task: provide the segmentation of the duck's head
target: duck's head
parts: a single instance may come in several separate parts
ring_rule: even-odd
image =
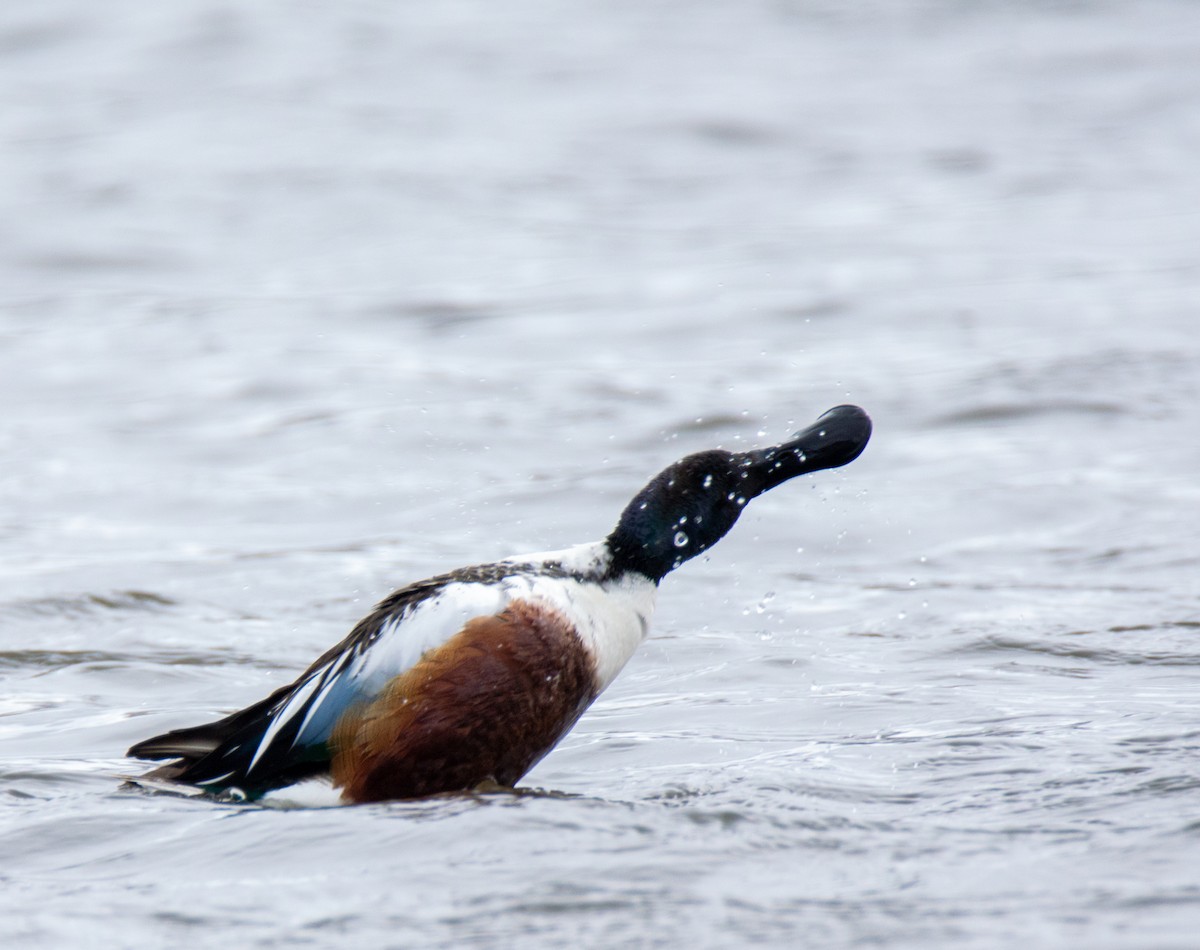
[[[731,529],[749,500],[798,475],[841,466],[853,461],[864,450],[872,431],[870,419],[861,408],[846,405],[834,407],[782,445],[739,453],[713,450],[693,454],[675,463],[656,476],[626,507],[608,541],[616,569],[635,570],[656,582],[684,562],[708,549]]]

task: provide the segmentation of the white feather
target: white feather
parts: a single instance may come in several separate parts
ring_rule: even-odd
[[[321,684],[323,679],[320,675],[314,674],[294,691],[286,704],[273,718],[269,726],[265,731],[246,772],[252,771],[257,762],[274,740],[278,733],[296,713],[302,707],[304,703]]]
[[[522,598],[545,603],[561,612],[576,628],[583,643],[593,659],[598,692],[608,687],[646,637],[650,618],[654,610],[657,588],[653,582],[639,574],[625,574],[621,579],[601,581],[611,557],[604,542],[593,542],[561,551],[508,559],[515,562],[531,562],[536,557],[540,563],[557,562],[566,569],[589,579],[585,581],[544,575],[518,575],[506,580],[513,588],[520,587],[520,594],[513,590],[508,599]]]
[[[305,780],[298,783],[268,792],[258,801],[263,805],[282,809],[299,808],[321,808],[342,806],[346,804],[339,790],[333,788],[327,775]]]
[[[509,599],[499,583],[484,584],[455,582],[448,585],[435,596],[421,602],[384,628],[372,646],[351,662],[346,674],[359,682],[364,691],[373,694],[378,693],[392,679],[415,665],[425,653],[442,645],[461,630],[473,618],[495,614],[504,608]]]

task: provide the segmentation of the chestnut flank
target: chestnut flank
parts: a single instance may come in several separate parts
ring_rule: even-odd
[[[499,615],[471,619],[460,632],[391,681],[377,700],[346,712],[331,735],[332,780],[347,802],[367,802],[415,797],[473,788],[488,780],[511,787],[562,738],[596,696],[593,663],[571,624],[555,610],[526,602],[515,602]]]

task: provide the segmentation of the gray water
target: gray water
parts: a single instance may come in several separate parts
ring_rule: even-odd
[[[1200,479],[1200,5],[1188,2],[754,2],[349,4],[47,1],[0,10],[0,937],[5,947],[578,946],[1195,947],[1200,926]],[[289,680],[392,588],[447,568],[601,537],[644,480],[687,451],[771,443],[842,401],[867,407],[877,431],[862,459],[758,498],[723,543],[664,582],[652,638],[569,737],[522,784],[531,791],[348,808],[276,810],[121,791],[130,742],[235,710]]]

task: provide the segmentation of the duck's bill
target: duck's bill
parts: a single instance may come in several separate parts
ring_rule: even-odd
[[[794,434],[790,440],[778,446],[745,453],[744,465],[749,471],[749,479],[754,482],[755,494],[760,494],[796,476],[821,470],[840,467],[856,459],[866,447],[872,432],[871,420],[864,410],[856,406],[842,405],[825,412],[810,426]]]

